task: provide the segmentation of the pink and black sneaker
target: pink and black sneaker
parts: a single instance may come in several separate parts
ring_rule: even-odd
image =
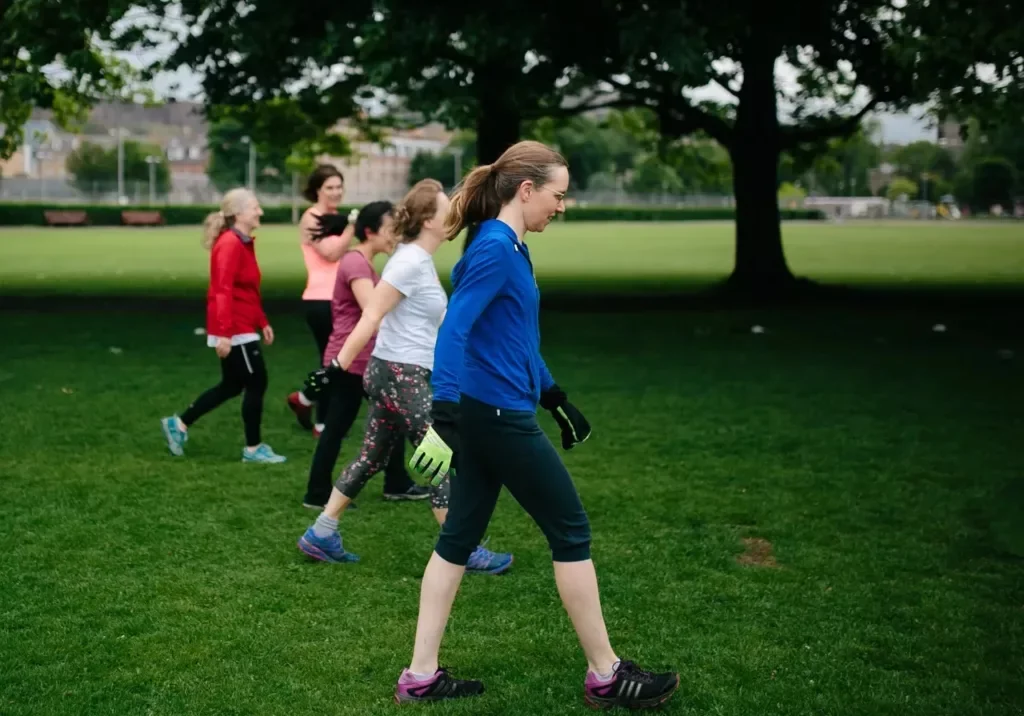
[[[478,681],[457,679],[451,676],[447,669],[439,668],[432,677],[427,680],[421,681],[417,679],[407,669],[403,670],[395,689],[394,701],[398,704],[414,702],[436,701],[480,695],[484,692],[483,682]]]
[[[654,673],[640,669],[635,663],[628,661],[620,661],[616,667],[611,680],[603,681],[594,672],[588,672],[585,683],[584,701],[588,706],[598,709],[609,709],[617,706],[630,709],[641,709],[656,708],[667,702],[678,687],[680,682],[679,676],[676,672]]]

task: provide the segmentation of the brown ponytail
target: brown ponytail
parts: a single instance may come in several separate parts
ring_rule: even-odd
[[[521,141],[510,147],[493,164],[480,166],[474,169],[454,191],[444,225],[446,239],[451,240],[465,227],[471,228],[465,247],[469,245],[475,235],[475,225],[496,217],[503,206],[514,198],[522,183],[528,180],[539,186],[548,181],[552,170],[560,166],[569,166],[561,154],[539,142],[533,141]]]
[[[503,205],[496,188],[494,165],[477,166],[465,177],[452,196],[444,227],[446,241],[451,240],[461,232],[466,226],[478,223],[488,218],[495,218]]]

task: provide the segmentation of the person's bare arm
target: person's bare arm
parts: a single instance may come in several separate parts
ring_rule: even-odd
[[[368,301],[365,305],[360,320],[346,340],[334,362],[343,370],[347,370],[353,361],[376,333],[384,316],[396,307],[404,296],[393,286],[382,279],[373,290]]]
[[[342,233],[335,236],[328,236],[318,240],[313,239],[319,228],[316,214],[310,211],[305,214],[299,225],[301,241],[310,245],[325,260],[333,262],[338,260],[343,256],[350,246],[355,233],[354,223],[350,221]]]

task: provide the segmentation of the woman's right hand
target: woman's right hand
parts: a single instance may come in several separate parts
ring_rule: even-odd
[[[217,356],[222,359],[226,358],[230,353],[232,346],[229,338],[222,337],[218,339],[215,349]]]

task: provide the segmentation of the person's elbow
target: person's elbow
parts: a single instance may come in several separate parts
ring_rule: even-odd
[[[371,305],[363,312],[359,323],[363,326],[364,330],[374,333],[378,330],[385,314],[376,307]]]
[[[325,260],[333,263],[341,259],[345,252],[346,246],[343,242],[332,242],[328,245],[321,242],[321,244],[315,244],[317,253]]]

